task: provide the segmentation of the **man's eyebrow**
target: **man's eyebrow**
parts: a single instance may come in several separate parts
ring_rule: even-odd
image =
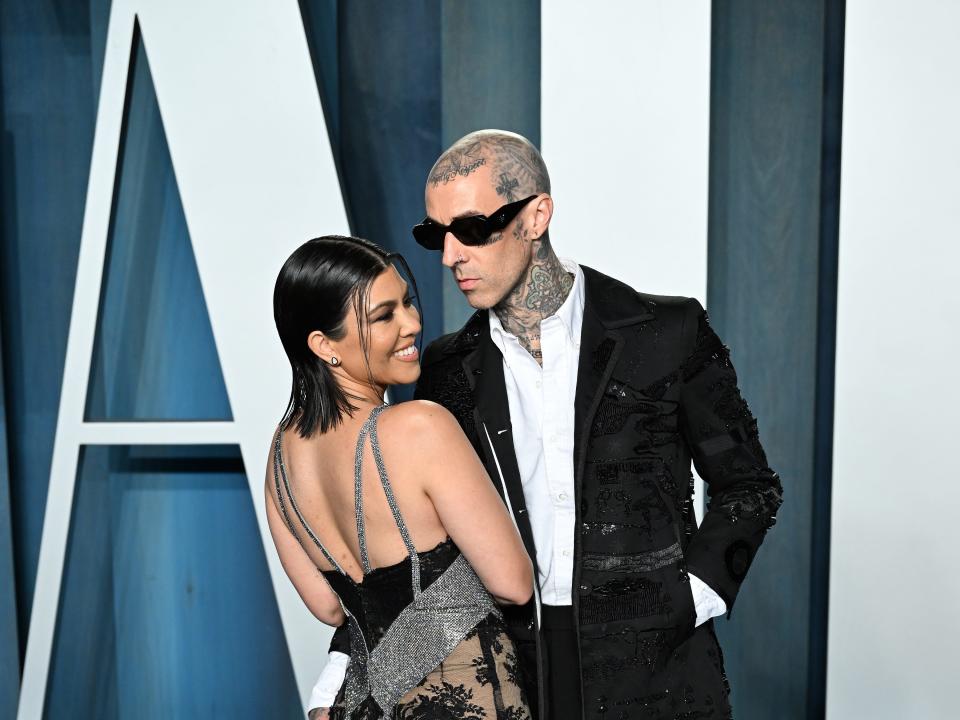
[[[469,209],[453,217],[451,221],[471,216],[484,215],[480,210]]]
[[[469,209],[452,217],[451,222],[462,218],[480,215],[484,215],[480,210]],[[428,215],[427,215],[426,219],[431,222],[438,225],[444,225],[444,224]]]

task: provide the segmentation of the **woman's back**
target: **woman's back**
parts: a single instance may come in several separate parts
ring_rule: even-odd
[[[355,418],[347,418],[334,430],[305,439],[293,432],[283,433],[282,450],[291,491],[307,524],[318,529],[324,546],[348,575],[360,582],[364,575],[356,518],[356,451],[361,430],[368,417],[366,412],[357,412]],[[402,424],[405,407],[399,406],[382,412],[378,420],[378,439],[384,463],[389,465],[388,477],[395,500],[417,551],[427,550],[446,540],[448,536],[433,504],[424,489],[422,472],[418,474],[416,460],[402,451]],[[371,443],[367,440],[362,447],[362,503],[367,547],[371,568],[383,568],[407,560],[408,554],[379,477]],[[335,569],[313,543],[306,543],[305,549],[318,568],[325,571]]]
[[[477,528],[463,518],[474,508],[460,507],[451,514],[448,481],[440,491],[435,490],[436,462],[425,468],[413,432],[444,428],[417,421],[424,409],[413,405],[388,412],[382,430],[392,436],[385,453],[378,433],[383,406],[374,408],[359,428],[359,421],[345,423],[336,431],[306,441],[296,438],[289,453],[290,434],[277,433],[274,444],[273,475],[275,498],[285,523],[335,592],[346,611],[351,632],[351,666],[338,704],[340,715],[350,712],[352,717],[380,717],[381,708],[402,718],[404,708],[420,717],[487,717],[520,718],[529,716],[517,679],[516,656],[504,631],[497,606],[445,527],[443,515],[467,544],[479,549]],[[350,431],[357,433],[354,453],[346,453]],[[471,488],[468,482],[463,489],[469,497]]]

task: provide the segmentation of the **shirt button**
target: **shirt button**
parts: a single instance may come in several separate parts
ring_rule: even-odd
[[[536,380],[535,384],[536,388],[540,389],[542,385],[541,380]]]
[[[571,556],[571,552],[569,549],[565,549],[562,551],[562,555],[565,557],[569,557]]]
[[[564,492],[560,492],[557,496],[557,500],[563,501],[567,499],[567,494]]]

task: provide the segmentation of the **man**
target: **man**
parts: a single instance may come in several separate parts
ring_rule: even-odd
[[[646,295],[596,271],[556,257],[548,233],[553,210],[548,173],[538,150],[521,135],[491,130],[469,134],[445,151],[429,174],[425,194],[427,219],[413,230],[420,245],[439,251],[475,313],[460,331],[435,340],[425,351],[416,396],[443,404],[457,417],[509,507],[537,571],[538,591],[532,603],[507,613],[519,650],[529,698],[541,718],[725,718],[731,715],[721,654],[710,618],[729,612],[752,560],[781,503],[781,486],[760,445],[755,421],[740,394],[728,354],[697,300]],[[710,507],[698,527],[692,504],[691,458],[709,487]]]

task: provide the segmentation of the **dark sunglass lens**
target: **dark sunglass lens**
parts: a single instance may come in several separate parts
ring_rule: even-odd
[[[490,234],[487,230],[487,225],[486,220],[480,217],[474,216],[459,219],[454,221],[450,226],[450,230],[464,245],[475,246],[483,245],[488,241]]]
[[[418,244],[429,250],[442,250],[443,244],[444,229],[432,223],[423,223],[413,227],[413,235]]]

